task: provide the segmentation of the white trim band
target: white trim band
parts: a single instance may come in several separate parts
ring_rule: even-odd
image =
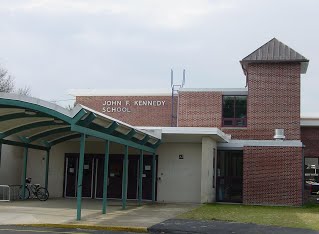
[[[278,140],[232,140],[227,143],[219,143],[217,144],[218,148],[242,148],[245,146],[251,146],[270,147],[302,147],[303,145],[301,141],[297,140],[286,140],[282,141]]]
[[[67,93],[73,96],[171,96],[172,94],[170,89],[116,89],[112,90],[102,89],[70,89]]]
[[[248,95],[248,88],[182,88],[178,91],[181,92],[220,92],[224,95]]]

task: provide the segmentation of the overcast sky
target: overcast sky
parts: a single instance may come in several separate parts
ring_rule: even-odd
[[[170,69],[174,68],[176,84],[181,81],[182,69],[186,69],[186,87],[205,88],[244,88],[245,78],[238,61],[266,42],[275,37],[300,53],[310,60],[308,71],[302,78],[302,114],[319,116],[319,82],[318,78],[319,72],[319,0],[224,0],[218,1],[210,0],[86,0],[0,0],[0,66],[7,68],[15,78],[17,86],[30,86],[33,96],[46,100],[62,100],[71,98],[67,94],[69,89],[87,88],[98,89],[123,89],[134,88],[139,89],[170,88]],[[61,101],[57,103],[64,106],[66,102]]]

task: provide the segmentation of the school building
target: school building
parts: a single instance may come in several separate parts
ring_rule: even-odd
[[[48,188],[51,197],[77,197],[80,218],[81,198],[102,199],[121,199],[125,208],[127,198],[143,201],[199,203],[214,202],[236,202],[246,204],[256,204],[302,206],[305,195],[305,174],[310,168],[314,169],[318,168],[319,149],[319,117],[309,118],[301,118],[300,107],[300,91],[301,75],[306,73],[309,60],[288,46],[274,38],[244,58],[240,62],[247,87],[230,89],[216,88],[181,88],[176,92],[156,90],[73,90],[77,105],[73,110],[67,110],[56,105],[38,99],[10,94],[0,94],[0,140],[2,147],[1,153],[0,184],[21,184],[21,178],[32,177],[33,182],[43,184]],[[315,171],[306,175],[313,180],[319,179]]]

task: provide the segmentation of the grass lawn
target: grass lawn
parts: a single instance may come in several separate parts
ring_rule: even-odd
[[[279,207],[257,206],[244,205],[230,204],[205,204],[198,208],[178,216],[178,218],[188,219],[207,220],[216,220],[231,221],[247,223],[254,223],[258,224],[279,226],[288,227],[304,228],[316,230],[319,230],[319,205],[310,205],[303,207]]]

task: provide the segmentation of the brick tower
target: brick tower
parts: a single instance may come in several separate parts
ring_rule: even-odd
[[[243,170],[243,202],[247,204],[252,204],[301,205],[302,201],[302,148],[293,145],[289,146],[288,143],[292,143],[300,140],[300,74],[306,73],[309,60],[284,44],[275,38],[274,38],[246,57],[241,61],[242,67],[247,78],[248,91],[247,112],[247,138],[255,140],[272,140],[273,138],[275,129],[284,129],[286,146],[248,146],[244,147]]]

